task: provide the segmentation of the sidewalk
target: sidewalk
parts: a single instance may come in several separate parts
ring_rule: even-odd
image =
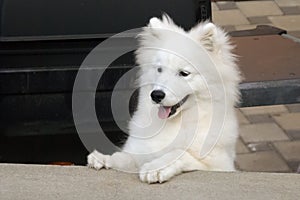
[[[300,0],[261,0],[259,1],[218,1],[212,3],[212,7],[213,21],[218,24],[224,27],[227,31],[242,30],[255,28],[258,25],[262,24],[267,25],[271,25],[287,30],[289,34],[294,36],[300,38]]]
[[[300,164],[300,104],[295,104],[293,105],[287,105],[267,106],[243,108],[237,109],[238,116],[240,123],[240,137],[237,144],[237,153],[238,153],[236,161],[237,168],[243,171],[275,172],[296,172],[298,167]]]
[[[245,108],[237,109],[240,122],[240,137],[237,144],[237,149],[238,155],[236,161],[237,168],[243,171],[280,172],[295,172],[300,164],[300,104],[288,105],[269,106]],[[212,3],[213,22],[221,26],[228,31],[252,29],[261,24],[270,25],[287,30],[288,34],[300,38],[300,0],[262,0],[258,1],[217,1]]]

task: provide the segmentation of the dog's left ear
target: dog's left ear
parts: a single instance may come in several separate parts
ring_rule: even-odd
[[[189,33],[193,38],[201,43],[208,51],[212,52],[216,50],[217,48],[216,40],[217,34],[217,28],[214,24],[209,22],[204,22],[206,23],[201,23],[190,30]]]

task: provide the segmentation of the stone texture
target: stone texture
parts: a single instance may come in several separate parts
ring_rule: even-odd
[[[300,174],[300,161],[290,161],[286,163],[288,164],[288,165],[293,172],[297,172],[298,168],[299,170],[298,174],[299,172]]]
[[[287,104],[286,106],[290,112],[300,112],[300,104]],[[299,34],[300,36],[300,33]]]
[[[281,7],[285,7],[296,6],[300,6],[300,1],[298,0],[275,0],[276,3]]]
[[[214,2],[211,3],[213,13],[214,11],[218,11],[219,9],[216,3]]]
[[[249,115],[247,116],[248,120],[252,123],[269,123],[274,122],[273,118],[268,114],[263,114],[261,115]]]
[[[227,26],[222,26],[223,29],[227,32],[235,31],[235,27],[231,25],[225,25]]]
[[[276,148],[286,160],[291,161],[300,161],[300,142],[298,139],[298,141],[280,142],[275,142],[274,145]]]
[[[272,147],[270,143],[266,143],[262,142],[263,143],[250,143],[247,145],[250,150],[250,151],[254,152],[261,151],[265,151],[272,150]]]
[[[237,7],[235,2],[231,1],[221,1],[217,3],[218,6],[220,10],[229,10],[236,9]]]
[[[241,124],[249,124],[249,121],[248,120],[244,115],[239,109],[236,109],[236,114],[240,125]]]
[[[249,22],[243,14],[238,10],[225,10],[221,11],[216,11],[212,13],[213,17],[213,22],[221,26],[232,25],[238,25],[245,24],[249,24]]]
[[[238,139],[236,145],[236,153],[239,153],[237,154],[242,153],[248,153],[249,151],[247,147],[245,145],[241,140],[242,139]]]
[[[238,30],[248,30],[255,29],[257,25],[249,24],[247,25],[239,25],[235,26],[235,29]]]
[[[236,2],[238,7],[245,16],[249,17],[260,16],[264,16],[281,15],[283,14],[275,2],[271,1],[244,1],[240,2]]]
[[[274,116],[275,121],[285,130],[290,131],[296,131],[300,130],[300,113],[285,113],[287,114],[282,114],[278,116]]]
[[[282,7],[281,10],[283,11],[284,15],[291,15],[300,14],[300,7]]]
[[[273,105],[271,106],[263,106],[249,107],[241,108],[241,111],[246,115],[253,115],[270,114],[275,114],[286,113],[288,112],[287,108],[283,105]]]
[[[260,16],[256,17],[249,17],[248,19],[251,24],[269,24],[270,22],[270,21],[267,16]]]
[[[286,15],[284,16],[270,16],[269,18],[272,23],[276,26],[280,28],[284,29],[288,31],[295,31],[300,30],[300,15]]]
[[[270,141],[287,140],[289,139],[283,131],[274,123],[263,123],[259,124],[256,124],[244,125],[240,127],[240,135],[243,140],[247,143],[254,142],[265,142]]]
[[[113,170],[102,170],[98,171],[82,167],[75,166],[71,167],[65,167],[30,165],[12,165],[0,164],[0,194],[1,200],[15,200],[19,199],[38,200],[55,200],[59,199],[70,200],[96,199],[115,200],[137,200],[141,199],[146,200],[162,199],[167,200],[181,199],[196,200],[215,200],[219,199],[226,200],[230,200],[234,199],[239,200],[250,199],[263,200],[296,200],[300,195],[300,185],[299,176],[292,174],[254,173],[213,172],[201,171],[185,173],[174,178],[170,181],[162,184],[151,184],[141,183],[138,179],[137,174],[124,173]]]
[[[300,39],[300,31],[290,31],[287,33],[295,37]]]
[[[257,152],[249,154],[241,154],[237,155],[237,159],[236,160],[237,164],[242,171],[246,171],[267,172],[286,172],[290,171],[290,170],[287,164],[282,160],[280,156],[273,151],[260,151],[262,152]]]
[[[300,140],[300,130],[298,131],[286,131],[289,137],[293,140]]]

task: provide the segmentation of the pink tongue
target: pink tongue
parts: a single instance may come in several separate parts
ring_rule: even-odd
[[[171,107],[167,107],[161,106],[159,108],[158,114],[159,118],[164,119],[168,118],[169,115],[171,111]]]

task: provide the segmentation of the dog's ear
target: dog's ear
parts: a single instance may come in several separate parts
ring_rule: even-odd
[[[148,27],[150,31],[149,31],[154,37],[159,38],[159,36],[158,32],[163,29],[167,30],[171,30],[174,25],[174,23],[172,19],[166,14],[165,13],[162,17],[162,19],[160,19],[156,17],[151,18],[149,21]]]
[[[206,23],[201,23],[190,30],[190,32],[191,36],[202,44],[207,50],[212,52],[216,50],[217,46],[216,42],[217,34],[217,28],[213,23],[205,22]]]
[[[173,25],[174,25],[174,23],[172,19],[166,14],[165,13],[162,17],[162,19],[160,19],[156,17],[151,18],[149,21],[148,27],[151,28],[168,28],[168,26]]]
[[[163,26],[162,25],[162,21],[156,17],[154,17],[150,19],[149,22],[148,27],[151,28],[162,28]]]

